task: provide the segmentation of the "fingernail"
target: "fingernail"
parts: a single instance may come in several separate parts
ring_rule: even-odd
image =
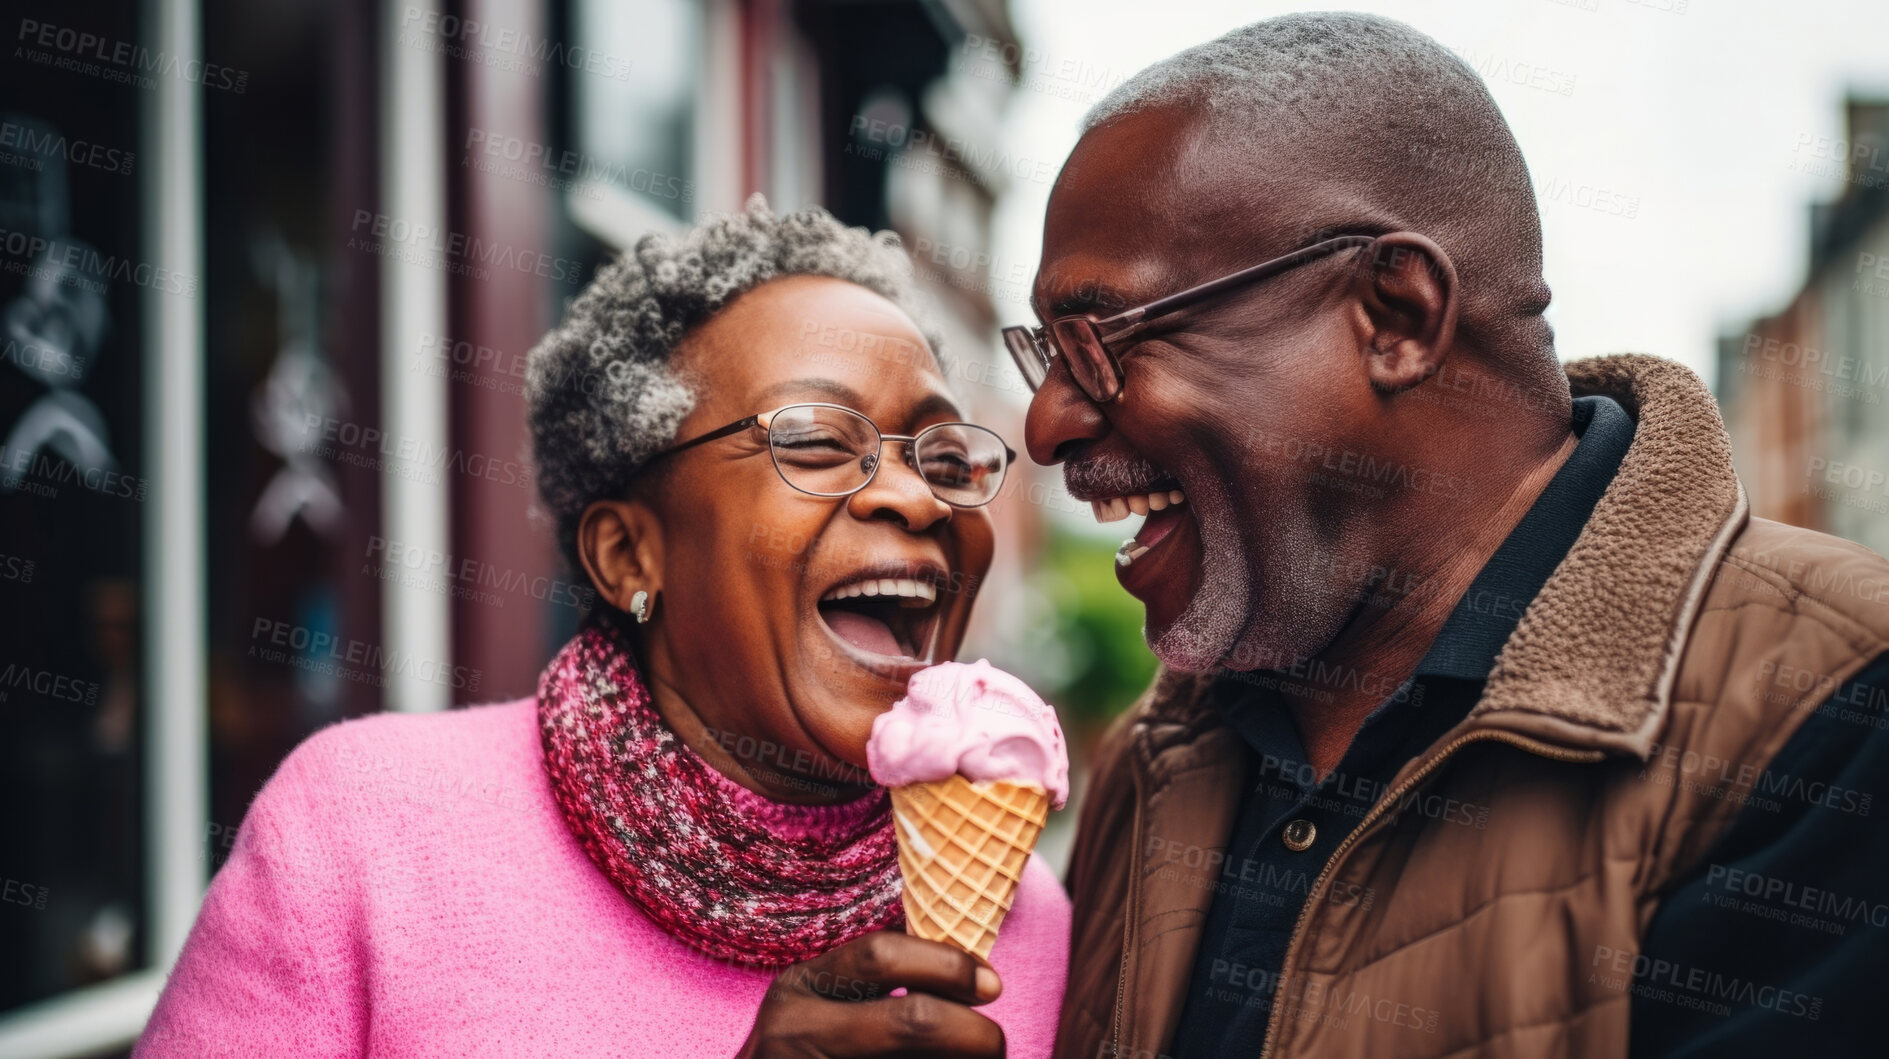
[[[981,1000],[987,1001],[995,999],[1001,993],[1001,982],[998,975],[991,967],[979,966],[975,973],[975,988],[977,997]]]

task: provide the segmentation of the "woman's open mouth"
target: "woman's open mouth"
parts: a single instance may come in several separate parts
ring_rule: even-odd
[[[854,573],[827,590],[818,601],[817,610],[829,633],[865,666],[886,675],[932,663],[942,611],[939,586],[948,583],[946,571],[932,564],[896,562],[876,565]]]

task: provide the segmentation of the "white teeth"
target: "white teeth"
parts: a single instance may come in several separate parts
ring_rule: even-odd
[[[1105,524],[1126,518],[1130,514],[1144,515],[1182,503],[1185,498],[1183,490],[1175,490],[1090,501],[1096,522]]]
[[[1119,566],[1125,568],[1131,565],[1150,550],[1148,546],[1139,545],[1134,539],[1130,538],[1124,541],[1116,554],[1116,561]]]
[[[938,593],[934,584],[914,579],[870,579],[839,586],[823,595],[822,601],[838,600],[862,596],[877,597],[881,596],[918,599],[928,602],[935,601]]]

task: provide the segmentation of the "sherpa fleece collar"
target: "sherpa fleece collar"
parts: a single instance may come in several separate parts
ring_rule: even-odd
[[[1612,397],[1639,421],[1634,441],[1579,538],[1523,616],[1498,658],[1482,697],[1465,722],[1467,727],[1501,727],[1560,745],[1647,757],[1668,708],[1680,654],[1716,565],[1748,518],[1748,506],[1732,465],[1731,446],[1715,402],[1700,377],[1678,363],[1639,353],[1584,359],[1565,365],[1573,395],[1602,394]]]

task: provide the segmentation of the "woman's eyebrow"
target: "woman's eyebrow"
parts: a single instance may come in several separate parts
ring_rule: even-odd
[[[857,411],[864,400],[858,392],[841,382],[825,378],[804,378],[780,382],[766,388],[756,398],[757,403],[765,404],[787,397],[802,398],[810,391]],[[933,392],[921,399],[912,409],[908,417],[911,422],[916,423],[937,414],[945,414],[961,420],[962,414],[956,402],[945,394]]]
[[[858,392],[836,380],[825,378],[803,378],[780,382],[766,388],[757,396],[756,400],[764,403],[781,397],[804,394],[810,391],[829,398],[832,402],[854,407],[862,400]]]
[[[937,414],[950,415],[954,420],[962,418],[962,413],[957,405],[951,398],[939,393],[932,393],[920,401],[911,414],[910,418],[913,424]]]

